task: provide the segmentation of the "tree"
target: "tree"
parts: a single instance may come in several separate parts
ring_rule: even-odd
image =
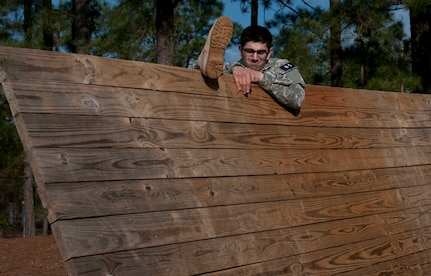
[[[174,28],[175,51],[174,66],[190,67],[193,60],[196,60],[205,42],[205,39],[211,27],[211,21],[213,21],[222,14],[224,5],[221,1],[207,0],[196,0],[192,1],[183,1],[176,7],[174,15],[175,29]],[[238,31],[239,27],[236,25],[235,29]],[[189,20],[184,20],[185,17]]]
[[[5,5],[0,5],[0,45],[7,45],[16,47],[20,47],[49,50],[59,49],[61,42],[59,36],[55,39],[53,32],[64,33],[65,29],[60,29],[60,25],[66,27],[66,18],[71,14],[62,13],[52,8],[51,0],[7,0]],[[67,26],[70,28],[70,24]]]
[[[95,25],[98,27],[90,44],[92,54],[101,56],[125,59],[150,62],[156,62],[156,51],[155,47],[156,39],[154,7],[152,1],[145,1],[119,0],[117,5],[111,6],[105,3],[100,4],[100,12],[105,16],[100,16],[95,19]]]
[[[156,52],[157,54],[157,63],[161,64],[172,65],[174,64],[174,38],[173,34],[174,24],[174,9],[181,0],[156,0],[156,16],[157,48]]]
[[[241,11],[244,13],[248,12],[248,8],[250,7],[250,25],[253,26],[259,25],[258,24],[259,4],[259,0],[231,0],[234,1],[239,1],[241,5]],[[271,6],[272,0],[261,0],[261,3],[265,10]],[[290,3],[290,0],[286,1]]]
[[[41,3],[41,13],[40,11],[42,22],[42,49],[47,50],[53,50],[54,48],[54,38],[52,26],[52,5],[51,0],[42,0]],[[25,0],[28,1],[30,0]]]
[[[412,52],[412,69],[421,79],[422,88],[416,89],[415,92],[426,93],[431,94],[431,82],[430,78],[431,72],[431,3],[427,0],[411,0],[407,3],[410,10],[411,42]]]
[[[341,32],[341,17],[340,0],[330,0],[330,13],[333,19],[330,26],[330,49],[331,71],[331,86],[336,87],[342,87],[342,55]]]
[[[32,36],[33,32],[32,28],[33,24],[33,15],[32,17],[33,11],[33,0],[25,0],[23,1],[24,5],[24,21],[23,26],[24,38],[24,42],[26,46],[27,47],[31,47],[33,38]]]
[[[25,153],[24,162],[24,190],[23,188],[24,194],[24,205],[25,213],[23,229],[23,237],[32,237],[36,236],[35,218],[34,207],[34,200],[33,181],[33,177],[31,169],[30,164],[28,153]]]
[[[391,11],[391,5],[385,0],[360,0],[356,1],[350,0],[343,2],[342,12],[346,15],[345,24],[345,32],[351,34],[350,39],[351,43],[344,49],[344,82],[347,87],[395,91],[411,91],[416,85],[417,80],[411,73],[409,63],[409,48],[406,42],[402,23],[394,20]]]
[[[360,88],[364,88],[366,83],[365,73],[367,69],[372,70],[371,66],[367,66],[369,62],[373,61],[372,51],[374,50],[373,47],[378,47],[379,39],[376,34],[384,35],[385,27],[392,18],[391,17],[388,10],[386,0],[345,0],[342,7],[342,12],[346,15],[345,20],[347,27],[352,29],[353,38],[355,42],[356,52],[359,57],[360,69]]]
[[[157,36],[156,41],[157,49],[156,47],[157,63],[169,65],[178,65],[177,61],[178,59],[174,53],[176,48],[174,41],[179,41],[173,37],[179,33],[178,31],[189,29],[186,24],[199,25],[194,22],[199,22],[204,25],[208,24],[208,21],[203,21],[201,18],[208,19],[215,15],[219,16],[223,7],[221,3],[216,0],[196,0],[192,1],[170,0],[156,0],[156,30]],[[188,33],[187,37],[191,40],[198,30],[197,28],[192,33]],[[189,12],[190,7],[196,8],[193,12]],[[190,43],[190,40],[185,42],[181,46]],[[182,63],[184,64],[188,64],[188,60]],[[184,22],[184,18],[187,18],[185,25]],[[208,8],[216,8],[215,10],[211,10]],[[202,25],[197,27],[201,29]],[[206,14],[210,15],[209,18]],[[186,30],[183,34],[187,33]],[[190,59],[191,55],[187,58]],[[179,10],[183,12],[178,12]]]
[[[2,192],[7,196],[0,204],[1,210],[10,207],[3,204],[13,203],[14,209],[19,210],[22,201],[21,197],[23,188],[21,181],[21,177],[23,174],[24,165],[23,164],[23,148],[13,121],[13,119],[3,90],[0,85],[0,166],[0,176]]]
[[[357,88],[377,89],[395,91],[412,91],[417,85],[417,80],[411,72],[409,62],[409,45],[406,41],[401,22],[395,21],[392,15],[392,5],[397,4],[393,1],[381,0],[329,0],[330,11],[309,5],[307,1],[302,1],[303,6],[294,8],[288,0],[279,0],[275,2],[281,7],[276,13],[273,21],[268,22],[268,26],[280,26],[280,32],[275,41],[279,55],[287,58],[300,66],[301,72],[308,83]],[[389,82],[387,75],[392,77]]]
[[[309,83],[324,85],[329,85],[330,72],[329,53],[329,31],[328,24],[326,20],[329,16],[326,15],[324,10],[318,7],[314,8],[307,7],[295,8],[289,6],[287,12],[279,10],[273,21],[268,21],[269,26],[274,26],[281,23],[279,34],[275,36],[274,45],[275,56],[282,58],[286,58],[294,64],[298,66],[304,79]]]
[[[251,24],[249,25],[256,26],[258,25],[258,9],[259,5],[258,0],[251,0]]]
[[[101,11],[105,16],[99,17],[96,24],[103,31],[96,32],[93,40],[91,43],[91,50],[92,54],[112,57],[150,62],[157,62],[157,55],[162,55],[162,52],[157,53],[157,36],[155,26],[156,17],[153,4],[149,1],[142,3],[138,1],[122,0],[117,3],[119,4],[112,7],[105,5],[101,6]],[[205,42],[205,37],[208,33],[211,26],[211,22],[221,15],[223,8],[223,2],[215,0],[194,0],[192,1],[182,1],[177,4],[174,10],[173,45],[175,54],[173,58],[173,65],[177,66],[188,67],[192,61],[197,58]]]
[[[72,40],[70,44],[70,48],[72,52],[83,54],[90,54],[90,49],[89,45],[95,28],[94,22],[100,14],[98,10],[98,2],[95,0],[72,0],[72,12],[73,16],[72,21]]]
[[[23,228],[23,237],[33,237],[36,235],[36,231],[34,221],[34,210],[33,189],[31,180],[32,176],[31,170],[29,162],[24,162],[24,171],[25,177],[23,185],[24,200],[25,212],[25,218]],[[33,47],[33,35],[33,0],[24,0],[24,22],[23,26],[24,36],[24,42],[27,47]]]
[[[7,195],[9,202],[14,204],[14,210],[18,211],[22,207],[20,202],[24,201],[25,217],[23,228],[24,237],[36,236],[34,204],[33,178],[29,162],[24,162],[24,151],[13,121],[3,90],[1,88],[0,109],[0,152],[2,157],[0,161],[0,176],[2,180],[2,184],[7,183],[1,187]],[[25,47],[35,48],[52,49],[53,42],[49,26],[50,24],[51,4],[49,0],[36,1],[30,0],[22,1],[10,1],[6,7],[4,5],[1,11],[0,25],[4,28],[2,32],[1,39],[2,44]]]

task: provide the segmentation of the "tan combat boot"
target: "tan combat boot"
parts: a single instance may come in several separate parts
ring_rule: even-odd
[[[221,16],[216,20],[211,28],[209,33],[204,47],[200,54],[198,59],[197,64],[201,71],[203,75],[207,76],[208,78],[215,79],[219,78],[223,74],[224,58],[224,52],[229,43],[230,43],[233,31],[233,24],[230,18],[226,16]]]

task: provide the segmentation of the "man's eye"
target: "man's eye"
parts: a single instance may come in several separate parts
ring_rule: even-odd
[[[263,56],[267,54],[268,52],[265,50],[255,50],[247,48],[246,48],[244,49],[243,49],[246,54],[253,55],[255,53],[256,53],[260,56]]]

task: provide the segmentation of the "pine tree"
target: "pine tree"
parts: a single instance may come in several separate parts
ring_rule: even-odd
[[[431,71],[431,3],[427,0],[411,0],[407,2],[410,10],[411,40],[412,54],[412,69],[421,79],[422,88],[415,89],[415,92],[431,94],[431,81],[430,79]]]

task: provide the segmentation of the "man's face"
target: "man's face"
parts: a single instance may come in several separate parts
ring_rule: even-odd
[[[239,50],[245,66],[251,69],[257,70],[258,71],[262,69],[270,58],[273,49],[268,49],[265,43],[249,41],[243,47],[239,46]]]

